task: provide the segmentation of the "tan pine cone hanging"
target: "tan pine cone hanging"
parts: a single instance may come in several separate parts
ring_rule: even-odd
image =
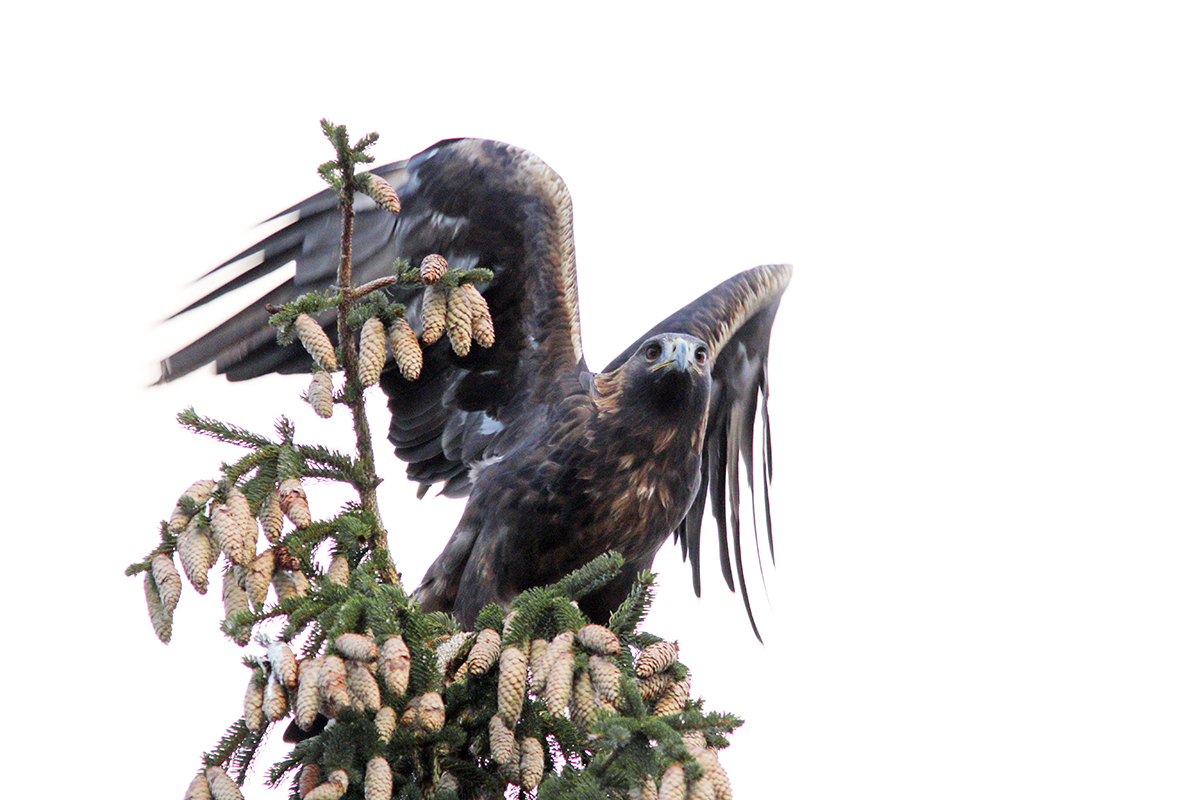
[[[489,724],[490,757],[495,764],[503,764],[510,761],[515,743],[514,733],[498,713],[492,717]]]
[[[327,716],[334,717],[344,709],[350,707],[351,703],[346,682],[346,665],[342,658],[336,655],[327,653],[322,660],[318,682],[318,693],[323,702],[323,706],[330,712]]]
[[[174,509],[168,523],[168,530],[173,534],[181,533],[195,514],[184,510],[183,505],[185,498],[195,506],[202,506],[208,499],[212,490],[216,487],[216,482],[210,479],[203,479],[193,483],[181,496]]]
[[[520,786],[527,791],[536,790],[543,776],[545,762],[545,756],[541,741],[534,737],[526,737],[521,741]]]
[[[246,555],[244,551],[246,537],[244,529],[227,504],[219,504],[213,507],[211,519],[211,527],[216,542],[220,549],[229,559],[233,564],[244,564],[246,560]]]
[[[301,769],[298,775],[297,782],[297,792],[301,798],[306,797],[309,792],[321,783],[320,776],[320,768],[315,764],[305,764]]]
[[[496,663],[500,653],[501,638],[498,632],[489,628],[485,628],[478,633],[466,661],[467,670],[470,675],[479,676],[485,674]]]
[[[246,592],[239,584],[233,569],[229,568],[225,571],[223,579],[222,596],[226,620],[228,624],[235,613],[250,608]],[[243,646],[248,643],[251,632],[250,626],[238,626],[232,636],[235,642]]]
[[[212,796],[210,792],[206,775],[200,771],[193,779],[186,790],[184,800],[212,800]]]
[[[605,655],[616,655],[620,649],[620,643],[617,635],[604,626],[596,624],[588,624],[579,629],[575,635],[581,646],[594,653]]]
[[[717,800],[732,800],[732,787],[727,773],[719,762],[717,751],[712,749],[706,749],[697,756],[697,760],[705,770],[705,775],[711,782],[713,789],[713,797]]]
[[[379,649],[372,639],[364,635],[356,633],[345,633],[338,636],[334,642],[334,647],[346,658],[362,661],[375,661],[379,656]]]
[[[415,333],[404,318],[398,317],[392,325],[389,331],[389,340],[391,345],[393,356],[402,375],[406,380],[415,381],[419,377],[423,364],[423,354],[419,342]]]
[[[262,712],[266,719],[273,722],[283,719],[288,711],[287,692],[274,673],[267,681],[262,702]]]
[[[333,411],[333,393],[332,376],[328,371],[320,370],[313,373],[305,398],[320,418],[331,418]]]
[[[655,700],[673,683],[673,679],[668,675],[664,673],[657,673],[645,679],[639,679],[637,681],[640,693],[643,700],[648,701]]]
[[[296,573],[292,571],[283,569],[276,569],[272,576],[272,583],[275,589],[276,595],[279,601],[283,601],[292,597],[301,596],[301,593],[298,591],[295,579]]]
[[[318,785],[304,795],[304,800],[339,800],[345,793],[349,784],[349,778],[345,771],[340,769],[332,771],[326,781]]]
[[[619,668],[605,657],[598,655],[592,655],[589,660],[589,668],[593,684],[600,699],[610,705],[615,706],[620,697],[620,687],[621,673]]]
[[[329,581],[335,585],[344,586],[348,586],[350,573],[348,561],[344,555],[337,554],[332,557],[327,574]]]
[[[298,678],[298,663],[292,650],[286,643],[275,641],[267,644],[267,655],[271,668],[272,673],[283,686],[290,689],[295,688]]]
[[[148,570],[144,580],[144,588],[148,611],[156,636],[165,644],[170,642],[172,627],[172,614],[166,610],[162,604],[157,587],[156,587],[152,576]]]
[[[265,722],[263,707],[265,683],[261,669],[255,669],[252,673],[244,698],[244,718],[246,726],[250,731],[256,733],[262,730]]]
[[[653,777],[646,776],[641,787],[640,800],[657,800],[658,792],[656,783]]]
[[[359,359],[358,372],[360,383],[365,387],[373,386],[378,383],[381,374],[386,360],[387,346],[385,330],[382,321],[375,317],[371,317],[363,326],[360,333]]]
[[[219,767],[212,766],[206,769],[205,773],[213,800],[243,800],[243,795],[234,781]]]
[[[685,800],[686,792],[686,780],[682,766],[678,763],[673,763],[664,773],[660,782],[658,800]]]
[[[526,693],[527,664],[524,652],[518,647],[511,646],[504,649],[500,659],[497,693],[498,714],[510,728],[514,728],[520,716]]]
[[[531,678],[531,688],[535,693],[540,691],[544,686],[545,668],[544,664],[548,643],[546,639],[536,638],[530,641],[529,650],[528,665],[531,676],[541,676],[542,682],[540,686],[536,683],[536,678]]]
[[[364,800],[390,800],[392,793],[392,772],[387,760],[381,756],[374,756],[366,765],[364,780]]]
[[[445,286],[429,286],[424,289],[421,313],[421,321],[422,327],[421,340],[424,345],[432,345],[440,339],[445,330],[447,311],[447,293]]]
[[[336,354],[333,345],[320,324],[308,314],[300,313],[295,320],[295,329],[300,342],[312,357],[315,363],[322,369],[333,373],[337,368]]]
[[[446,320],[446,334],[450,341],[453,352],[460,357],[465,356],[469,353],[471,344],[473,311],[471,301],[460,286],[451,289],[447,303]]]
[[[436,692],[428,692],[411,699],[400,719],[400,724],[411,729],[428,733],[440,731],[445,724],[445,711],[444,702],[440,694]]]
[[[638,677],[647,678],[653,674],[662,672],[676,661],[678,653],[678,645],[674,642],[659,641],[645,648],[639,656],[635,664],[635,673]]]
[[[380,741],[385,744],[390,741],[395,731],[397,723],[397,716],[395,710],[388,706],[383,706],[375,716],[375,725]]]
[[[463,283],[460,287],[470,302],[472,311],[472,336],[482,347],[489,348],[495,343],[495,333],[493,320],[486,300],[473,283]]]
[[[449,637],[436,646],[435,654],[437,665],[440,673],[444,679],[448,679],[460,664],[460,657],[463,647],[473,634],[469,632],[460,632]]]
[[[349,660],[346,665],[347,675],[346,680],[353,707],[360,711],[365,710],[373,713],[379,711],[381,707],[381,694],[379,685],[370,671],[362,662],[355,660]]]
[[[281,537],[284,516],[277,491],[269,491],[265,497],[259,512],[259,519],[264,535],[272,545],[278,544]]]
[[[395,214],[399,214],[401,210],[400,200],[394,188],[387,180],[373,173],[365,173],[361,175],[362,181],[360,190],[374,201],[381,208]]]
[[[550,641],[538,666],[532,674],[531,687],[534,692],[539,694],[544,690],[549,672],[560,655],[566,652],[571,652],[575,638],[575,632],[568,630],[560,633]]]
[[[388,637],[380,650],[377,672],[389,691],[398,697],[402,696],[406,693],[409,680],[411,661],[409,650],[401,636]]]
[[[215,542],[201,527],[201,515],[196,515],[190,522],[177,539],[177,549],[184,572],[198,593],[202,595],[206,594],[209,582],[208,573],[217,559],[218,549]]]
[[[560,654],[548,672],[545,689],[541,698],[546,702],[548,713],[555,716],[562,716],[566,711],[573,687],[574,667],[574,655],[568,651]]]
[[[682,681],[672,682],[665,690],[656,702],[653,713],[657,716],[662,716],[682,711],[689,697],[690,691],[690,679],[686,678]]]
[[[176,569],[172,557],[162,553],[156,553],[151,560],[151,573],[158,591],[161,604],[168,613],[172,613],[177,606],[182,590],[182,581]]]
[[[439,283],[445,276],[448,270],[448,262],[443,256],[436,254],[431,254],[424,257],[420,266],[420,275],[423,283],[428,286]]]
[[[298,679],[296,691],[295,710],[295,717],[297,725],[303,730],[309,731],[314,721],[320,705],[319,694],[319,683],[322,657],[301,660],[298,664]]]
[[[303,529],[308,527],[311,523],[311,517],[304,489],[300,480],[296,478],[287,478],[281,482],[278,491],[278,496],[283,513],[299,528]]]
[[[260,610],[264,605],[274,568],[274,553],[273,549],[267,549],[250,561],[247,567],[246,576],[246,591],[249,600],[255,610]]]
[[[570,702],[571,718],[579,726],[585,730],[589,730],[598,717],[599,709],[588,670],[579,670],[575,675]]]

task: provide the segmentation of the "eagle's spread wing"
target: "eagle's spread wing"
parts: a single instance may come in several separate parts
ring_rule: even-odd
[[[767,360],[771,327],[782,295],[793,272],[788,265],[762,266],[736,275],[660,322],[610,363],[603,371],[608,372],[623,364],[648,337],[667,331],[691,334],[707,342],[715,358],[712,368],[712,387],[702,460],[700,488],[692,505],[675,533],[692,565],[694,590],[700,595],[699,540],[707,493],[718,528],[721,568],[729,589],[735,591],[735,570],[750,623],[758,635],[746,588],[741,543],[739,457],[746,465],[746,484],[754,491],[753,440],[756,418],[761,408],[763,497],[766,534],[772,557],[773,549],[769,494],[772,461],[767,400]],[[756,533],[757,523],[752,495],[750,504]]]
[[[474,348],[465,358],[454,355],[445,339],[426,349],[424,367],[418,381],[407,382],[390,369],[381,381],[393,416],[389,437],[422,492],[435,482],[446,481],[445,493],[458,496],[469,491],[469,463],[502,453],[507,441],[520,435],[523,421],[560,395],[560,387],[584,369],[577,304],[571,202],[563,180],[534,155],[511,145],[481,140],[451,140],[440,143],[409,159],[372,170],[395,186],[403,207],[398,216],[377,208],[368,199],[359,199],[355,221],[354,280],[360,284],[392,273],[397,258],[416,264],[430,252],[444,255],[452,268],[488,268],[496,275],[490,284],[480,286],[495,320],[496,342],[490,349]],[[300,345],[278,348],[263,306],[285,302],[304,292],[329,287],[335,281],[340,239],[340,220],[335,192],[327,190],[278,215],[295,215],[294,221],[213,270],[243,264],[261,253],[261,260],[184,310],[189,311],[225,293],[295,263],[294,272],[249,307],[162,362],[162,380],[172,380],[213,361],[233,381],[273,372],[307,372],[312,361]],[[408,306],[409,322],[419,331],[421,288],[400,286],[390,292]],[[334,317],[329,311],[322,321],[332,333]]]

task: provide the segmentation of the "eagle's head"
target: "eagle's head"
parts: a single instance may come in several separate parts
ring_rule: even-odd
[[[653,413],[677,417],[698,414],[702,418],[707,412],[711,383],[711,352],[709,346],[699,338],[683,333],[660,333],[646,338],[630,356],[615,370],[595,377],[601,394],[616,399],[613,395],[619,395],[619,404],[627,408],[638,408]]]

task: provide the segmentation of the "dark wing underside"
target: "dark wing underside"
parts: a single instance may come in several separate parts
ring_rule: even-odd
[[[381,381],[393,416],[388,436],[422,491],[443,480],[446,494],[461,495],[469,489],[468,463],[502,451],[518,435],[537,405],[554,402],[564,381],[569,384],[583,367],[575,282],[571,203],[563,181],[532,153],[505,144],[480,140],[444,141],[409,159],[372,170],[395,186],[403,204],[400,215],[390,214],[363,198],[355,205],[354,280],[360,284],[393,273],[397,259],[416,265],[430,252],[444,255],[452,268],[488,268],[495,279],[481,288],[493,315],[497,340],[492,348],[474,347],[466,357],[454,356],[445,339],[425,349],[425,365],[419,380],[409,383],[389,368]],[[234,289],[269,276],[294,262],[294,271],[244,310],[162,362],[162,381],[170,381],[214,361],[219,372],[237,381],[273,372],[308,372],[312,361],[301,346],[277,347],[264,305],[284,303],[307,291],[326,289],[334,283],[340,243],[340,219],[333,191],[324,191],[275,217],[296,216],[289,224],[213,270],[243,266],[242,272],[179,313],[190,311]],[[407,319],[419,332],[422,288],[397,286],[388,291],[408,308]],[[321,321],[334,337],[334,314],[328,311]]]
[[[768,408],[767,360],[771,328],[782,295],[791,277],[791,267],[786,265],[762,266],[736,275],[660,322],[610,363],[604,371],[612,371],[630,357],[646,337],[665,332],[688,333],[707,342],[716,358],[712,368],[712,386],[701,468],[701,484],[697,496],[676,533],[686,559],[691,559],[694,589],[700,595],[700,533],[706,502],[710,500],[718,531],[720,564],[726,583],[732,591],[740,590],[751,625],[759,636],[746,588],[741,537],[741,476],[739,462],[746,467],[745,481],[751,492],[750,504],[752,522],[757,537],[758,530],[754,499],[754,436],[756,417],[761,414],[761,465],[765,531],[772,560],[774,555],[769,496],[772,462]]]

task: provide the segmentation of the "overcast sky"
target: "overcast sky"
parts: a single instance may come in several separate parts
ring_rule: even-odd
[[[767,569],[766,646],[754,642],[736,599],[707,570],[705,598],[695,601],[676,550],[661,551],[662,597],[647,629],[679,641],[698,695],[749,720],[725,756],[738,797],[880,798],[1197,796],[1200,708],[1197,363],[1200,244],[1200,29],[1192,3],[821,3],[784,13],[750,2],[714,16],[693,5],[608,4],[588,14],[557,4],[359,4],[344,22],[332,5],[214,3],[195,6],[70,3],[6,13],[3,200],[8,261],[10,386],[4,421],[8,465],[9,731],[30,744],[8,781],[13,793],[61,793],[64,784],[147,798],[182,795],[201,754],[239,714],[247,673],[216,627],[221,600],[185,589],[170,647],[152,637],[139,582],[120,572],[150,550],[178,492],[237,452],[177,430],[173,414],[186,405],[261,431],[287,413],[307,438],[345,443],[344,420],[318,421],[299,400],[303,377],[232,385],[205,372],[156,390],[157,360],[216,321],[214,316],[158,325],[200,291],[190,281],[251,242],[255,223],[321,188],[314,167],[328,156],[319,118],[380,132],[379,161],[404,158],[447,136],[484,136],[531,148],[562,175],[574,195],[584,345],[593,367],[604,364],[651,324],[740,269],[784,261],[797,267],[776,323],[771,356],[777,567]],[[458,502],[416,498],[382,446],[384,513],[409,587],[441,548],[462,509]],[[335,493],[315,501],[328,514],[346,498]],[[213,313],[230,312],[252,298],[240,293]]]

